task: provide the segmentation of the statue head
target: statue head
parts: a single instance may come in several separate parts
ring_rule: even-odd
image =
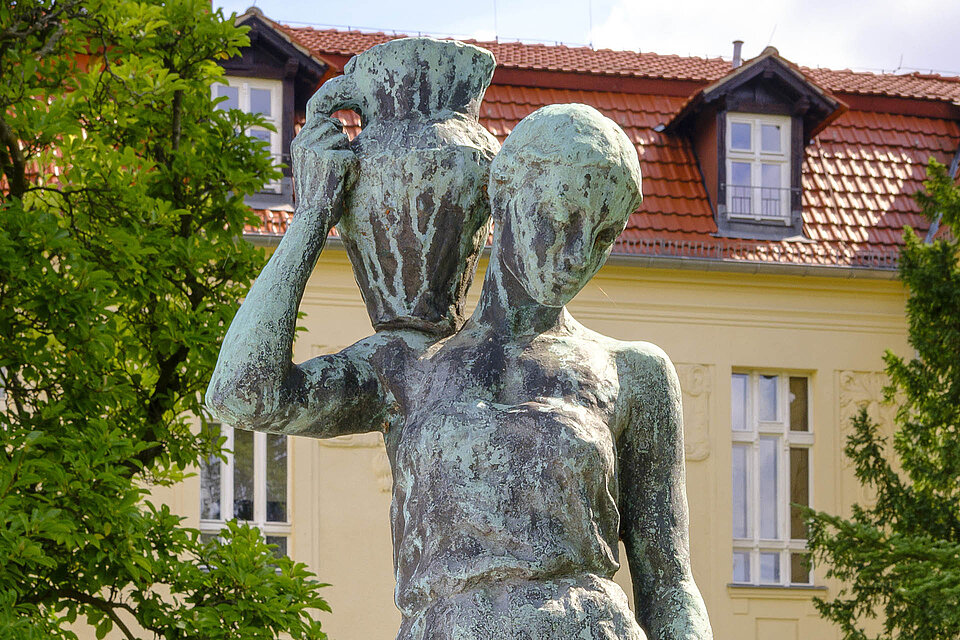
[[[635,147],[617,124],[590,106],[579,104],[562,104],[543,107],[522,120],[507,138],[492,164],[489,191],[496,232],[495,246],[501,265],[512,273],[535,301],[548,306],[562,306],[571,300],[596,273],[609,254],[613,243],[623,230],[630,215],[641,202],[641,174]]]

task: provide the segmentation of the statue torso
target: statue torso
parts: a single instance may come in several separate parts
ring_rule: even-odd
[[[531,343],[509,346],[467,335],[450,341],[418,361],[415,374],[405,377],[405,386],[416,385],[415,404],[404,406],[402,424],[385,434],[394,476],[392,522],[397,580],[397,604],[410,623],[458,602],[456,620],[485,619],[476,600],[513,585],[515,590],[555,588],[562,583],[590,594],[611,590],[619,593],[598,598],[608,607],[626,597],[611,579],[618,568],[619,513],[615,435],[610,428],[619,385],[609,350],[592,345],[542,337]],[[564,589],[546,600],[572,596]],[[509,624],[510,616],[498,616],[500,624]],[[505,633],[488,628],[484,633]]]

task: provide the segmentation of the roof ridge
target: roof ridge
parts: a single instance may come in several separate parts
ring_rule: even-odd
[[[721,61],[727,63],[731,62],[721,56],[710,57],[625,49],[613,49],[609,47],[594,48],[588,45],[576,45],[559,42],[552,43],[544,42],[526,42],[520,39],[512,40],[481,40],[474,38],[461,38],[450,36],[411,35],[397,31],[390,33],[383,31],[369,31],[358,28],[343,29],[334,27],[319,28],[309,25],[292,25],[281,23],[276,23],[288,29],[294,31],[310,31],[314,33],[325,33],[345,35],[378,36],[393,38],[418,37],[434,37],[441,40],[455,39],[463,42],[475,44],[486,44],[496,46],[520,46],[526,48],[538,48],[561,49],[598,53],[628,54],[635,56],[652,56],[660,58],[673,58],[683,60],[695,60],[709,62]]]
[[[492,50],[500,67],[537,72],[541,71],[695,82],[710,84],[729,74],[733,69],[731,62],[721,57],[712,58],[648,51],[619,50],[562,44],[536,43],[465,38],[460,40]],[[803,66],[780,57],[794,69],[828,92],[938,101],[960,106],[960,77],[915,71],[902,74],[882,73]],[[330,27],[298,26],[276,23],[287,34],[316,55],[352,56],[380,42],[405,37],[403,33]],[[450,36],[444,36],[437,39],[457,39]]]
[[[847,74],[861,76],[867,76],[879,78],[895,78],[899,79],[912,78],[942,81],[954,83],[960,83],[960,75],[956,76],[937,73],[927,73],[917,70],[901,73],[881,71],[880,72],[868,70],[853,70],[848,68],[840,69],[835,69],[827,67],[812,67],[801,65],[798,66],[804,73],[811,72],[824,72],[840,74]]]
[[[319,28],[308,25],[298,26],[276,23],[286,28],[295,31],[310,31],[314,33],[324,33],[345,35],[376,36],[390,38],[419,37],[435,37],[442,40],[455,39],[473,44],[482,45],[486,44],[497,47],[508,46],[518,46],[526,48],[564,49],[569,51],[605,54],[624,54],[641,57],[646,56],[662,59],[667,58],[683,61],[719,62],[730,63],[731,61],[721,56],[714,57],[622,49],[615,49],[608,47],[595,48],[587,45],[575,45],[558,42],[552,44],[544,42],[525,42],[521,40],[482,40],[475,38],[456,38],[452,36],[425,36],[421,34],[412,35],[397,31],[390,33],[381,30],[369,31],[358,28],[339,29],[335,27]],[[907,73],[879,72],[868,70],[855,70],[848,68],[839,69],[828,67],[813,67],[790,62],[804,73],[811,72],[841,73],[872,77],[911,78],[960,83],[960,76],[946,75],[934,72],[926,73],[919,70],[913,70]]]
[[[365,31],[358,28],[338,29],[340,28],[316,28],[310,25],[295,26],[283,23],[276,23],[287,29],[296,31],[307,30],[318,33],[355,34],[367,36],[382,36],[395,38],[416,37],[401,33],[395,32],[391,34],[383,31]],[[451,39],[449,38],[437,38],[440,39]]]

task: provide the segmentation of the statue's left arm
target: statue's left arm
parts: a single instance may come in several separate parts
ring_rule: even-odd
[[[621,389],[617,409],[620,432],[618,441],[621,523],[621,537],[625,545],[633,581],[637,619],[651,640],[711,640],[713,636],[703,600],[693,578],[690,561],[680,385],[672,362],[658,347],[644,343],[635,343],[619,355],[617,362]]]

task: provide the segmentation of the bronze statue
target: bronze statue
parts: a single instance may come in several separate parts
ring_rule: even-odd
[[[392,525],[397,586],[396,603],[404,616],[397,640],[457,639],[634,640],[712,639],[705,607],[690,570],[679,382],[667,356],[652,344],[619,342],[577,324],[564,307],[599,269],[640,200],[640,171],[635,149],[617,125],[586,105],[552,105],[532,113],[514,129],[489,167],[489,200],[494,220],[494,243],[477,311],[460,327],[464,276],[472,277],[473,266],[429,274],[406,299],[379,274],[402,272],[414,253],[401,250],[392,263],[376,243],[356,244],[351,257],[372,318],[383,329],[340,352],[293,365],[291,355],[296,309],[330,226],[353,215],[350,202],[370,202],[357,187],[358,160],[328,110],[347,103],[322,96],[293,153],[298,214],[229,328],[206,400],[213,414],[236,427],[323,438],[368,431],[382,431],[393,472]],[[395,224],[415,224],[460,250],[459,265],[473,257],[485,224],[451,225],[442,220],[473,219],[457,204]],[[413,39],[371,48],[362,64],[376,69],[378,55],[394,65],[393,45],[414,65],[430,58],[437,41]],[[624,540],[634,582],[636,618],[613,576],[619,567],[618,540]],[[449,203],[469,203],[476,182],[471,178],[447,185]],[[425,281],[428,290],[455,294],[435,307],[415,307]],[[409,202],[430,186],[412,178],[396,198]],[[424,120],[441,117],[412,110],[402,117]],[[475,120],[479,100],[469,102],[462,111]],[[471,157],[485,173],[484,152]],[[399,82],[389,90],[403,93],[412,88]]]

